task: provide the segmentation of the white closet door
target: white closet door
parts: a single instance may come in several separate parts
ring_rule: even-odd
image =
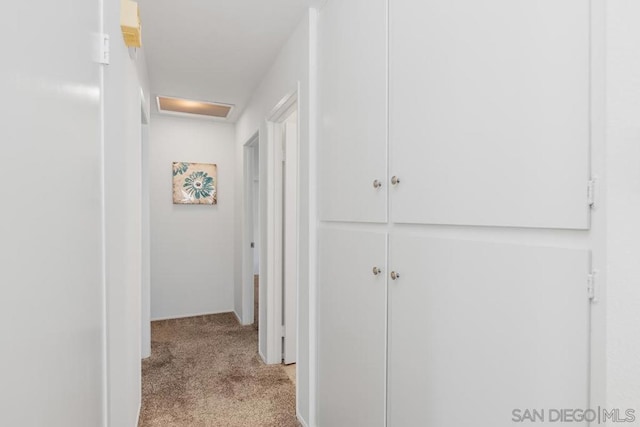
[[[453,427],[468,426],[512,427],[513,410],[567,408],[585,408],[588,404],[588,347],[589,305],[587,291],[588,251],[495,243],[452,240],[393,234],[390,238],[390,269],[400,273],[400,278],[389,282],[389,382],[388,427],[423,426]]]
[[[391,189],[391,217],[394,222],[411,223],[454,224],[582,229],[590,228],[587,189],[589,177],[590,2],[586,0],[545,0],[525,1],[503,0],[390,0],[390,175],[399,177],[400,183]]]
[[[318,425],[332,427],[347,427],[356,426],[381,427],[385,425],[386,319],[386,233],[321,228],[319,234],[319,262],[318,305]],[[373,266],[384,271],[374,276]]]
[[[387,222],[387,61],[386,0],[339,0],[328,2],[321,10],[319,18],[319,141],[318,145],[319,163],[319,215],[321,220],[340,221]],[[374,187],[374,180],[380,181],[381,187]]]

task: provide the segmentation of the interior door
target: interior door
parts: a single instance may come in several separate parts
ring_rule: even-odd
[[[321,220],[336,221],[386,222],[387,218],[387,65],[386,0],[329,1],[321,10],[319,17],[319,113],[320,119],[318,153],[319,157],[318,174],[319,215]]]
[[[525,1],[501,0],[390,0],[390,174],[400,180],[391,189],[391,217],[393,222],[584,229],[589,228],[588,185],[589,178],[590,108],[590,2],[583,0],[547,0]]]
[[[258,146],[257,145],[250,148],[251,170],[249,174],[249,178],[252,179],[252,191],[251,196],[253,223],[253,271],[254,275],[258,275],[260,262],[259,256],[260,240],[260,214],[259,207],[260,183],[259,152]]]
[[[288,120],[284,125],[285,160],[283,177],[284,187],[283,229],[284,233],[284,243],[283,247],[284,255],[284,296],[283,303],[284,311],[283,315],[284,335],[283,359],[285,364],[291,364],[296,363],[297,343],[297,321],[298,251],[297,244],[298,240],[297,195],[298,191],[297,178],[298,155],[297,122]]]
[[[590,261],[588,251],[497,243],[441,239],[411,235],[395,234],[390,237],[390,268],[401,276],[389,283],[389,370],[388,427],[419,426],[457,427],[464,426],[513,426],[513,410],[544,409],[563,408],[588,408],[589,326],[589,301],[587,293],[587,276]]]
[[[386,339],[386,277],[384,273],[386,257],[386,233],[361,231],[322,227],[319,231],[319,262],[318,305],[318,372],[322,373],[318,379],[318,425],[339,427],[356,426],[381,427],[385,425]],[[374,266],[382,270],[374,275]]]

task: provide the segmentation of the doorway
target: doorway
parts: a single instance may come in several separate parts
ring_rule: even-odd
[[[261,232],[260,183],[260,152],[259,133],[255,133],[244,146],[244,172],[245,194],[245,236],[244,240],[247,244],[244,255],[246,261],[244,265],[243,298],[243,316],[242,323],[246,325],[252,324],[258,330],[260,322],[260,284]]]
[[[298,243],[299,239],[298,196],[299,159],[298,154],[299,136],[297,90],[281,100],[273,109],[260,129],[244,146],[244,201],[243,298],[243,321],[245,325],[257,323],[259,339],[259,354],[267,364],[280,364],[293,365],[289,370],[290,377],[295,377],[295,364],[297,360],[298,307]]]
[[[297,299],[298,277],[298,175],[298,113],[297,92],[293,92],[276,105],[267,119],[268,157],[266,176],[268,182],[272,183],[272,191],[267,190],[268,205],[273,207],[266,217],[268,229],[273,230],[272,234],[267,233],[267,280],[264,286],[270,297],[266,299],[266,311],[267,363],[282,363],[286,365],[294,365],[297,359]]]

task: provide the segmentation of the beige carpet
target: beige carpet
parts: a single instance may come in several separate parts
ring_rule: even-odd
[[[253,325],[241,327],[233,314],[220,314],[152,323],[152,356],[143,362],[142,385],[142,409],[139,427],[272,427],[299,427],[295,414],[295,387],[281,365],[265,365],[257,353],[257,331]]]

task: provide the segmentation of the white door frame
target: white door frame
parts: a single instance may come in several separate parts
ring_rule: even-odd
[[[299,236],[299,203],[298,199],[299,189],[298,179],[299,175],[299,137],[297,109],[297,104],[290,109],[291,113],[281,126],[283,147],[282,169],[283,173],[283,185],[279,187],[282,191],[281,235],[283,240],[283,273],[282,288],[283,315],[282,322],[284,330],[283,357],[284,364],[292,364],[297,362],[297,321],[298,294]]]
[[[296,89],[281,99],[266,118],[267,140],[266,147],[266,178],[267,190],[265,196],[267,200],[266,227],[266,239],[262,240],[261,245],[266,245],[266,258],[261,257],[260,276],[265,278],[260,288],[262,293],[266,291],[266,307],[260,307],[260,311],[266,310],[266,325],[260,324],[259,328],[266,327],[266,353],[264,357],[266,364],[281,364],[283,357],[282,347],[283,327],[282,323],[283,303],[283,274],[282,267],[283,263],[282,196],[283,173],[282,164],[282,124],[294,110],[298,112],[298,134],[300,116],[298,99],[299,85]],[[296,209],[296,236],[299,236],[299,209]],[[296,157],[296,181],[299,182],[299,159]],[[296,325],[298,324],[297,301],[296,302]],[[299,251],[296,247],[296,261],[299,257]],[[296,282],[299,283],[299,275],[296,270]],[[300,352],[296,346],[296,355]],[[295,200],[299,200],[298,194]]]

